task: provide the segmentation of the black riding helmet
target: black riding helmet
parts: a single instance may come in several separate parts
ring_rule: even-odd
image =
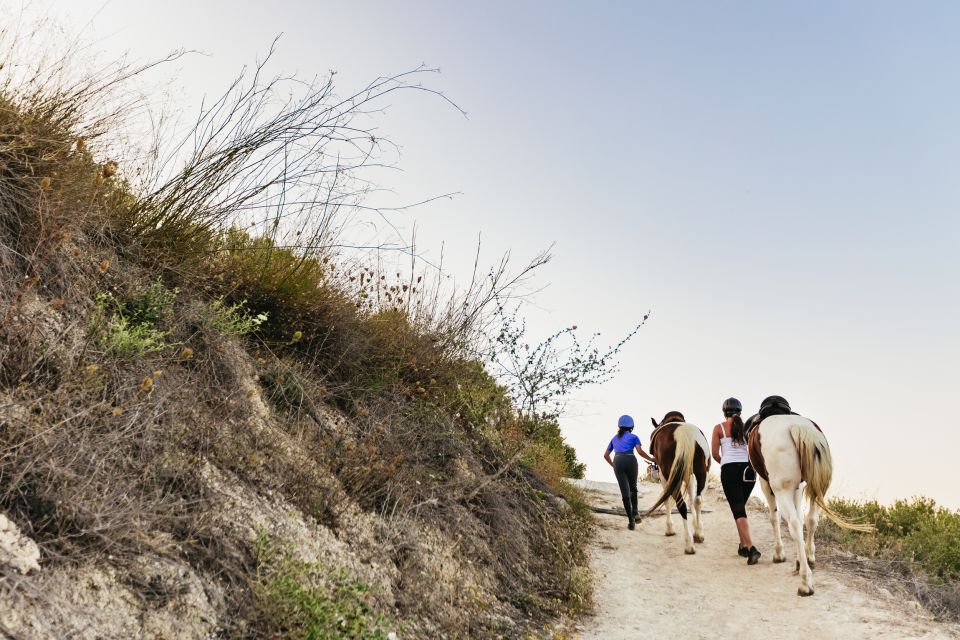
[[[722,407],[723,414],[728,417],[742,412],[742,403],[737,399],[732,397],[724,400]]]

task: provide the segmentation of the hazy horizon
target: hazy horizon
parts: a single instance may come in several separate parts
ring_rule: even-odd
[[[443,252],[449,273],[465,277],[472,265],[478,235],[488,262],[510,249],[520,262],[554,243],[554,258],[536,280],[549,286],[526,311],[538,334],[572,323],[614,342],[651,309],[651,319],[621,354],[622,372],[612,382],[577,394],[561,424],[594,480],[613,480],[601,456],[620,413],[633,414],[646,444],[649,418],[677,408],[706,432],[719,421],[722,400],[736,395],[752,413],[766,395],[778,394],[821,425],[832,444],[836,470],[832,494],[886,501],[923,493],[952,508],[960,507],[960,488],[946,481],[960,438],[952,413],[960,354],[960,227],[955,163],[960,154],[959,6],[943,3],[848,2],[777,5],[756,2],[618,5],[412,2],[309,3],[193,2],[137,3],[54,0],[38,3],[111,57],[127,52],[135,60],[151,60],[179,47],[203,51],[176,62],[173,102],[195,110],[204,94],[218,95],[243,66],[261,58],[276,35],[283,33],[273,63],[308,78],[336,69],[341,91],[354,90],[374,78],[427,64],[443,71],[428,82],[467,111],[467,118],[437,99],[398,96],[378,125],[402,146],[401,169],[387,183],[405,203],[452,191],[460,194],[398,215],[393,221],[408,233],[416,223],[418,248],[430,259]]]

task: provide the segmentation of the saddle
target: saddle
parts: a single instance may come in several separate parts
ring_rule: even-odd
[[[764,419],[773,415],[800,415],[792,411],[787,399],[780,396],[770,396],[761,403],[760,411],[747,419],[744,424],[745,434],[748,438],[750,434]]]
[[[761,403],[760,411],[746,420],[744,424],[744,429],[747,440],[749,458],[751,465],[758,475],[768,481],[768,475],[760,450],[759,433],[753,436],[761,422],[768,417],[776,415],[801,415],[791,410],[788,402],[781,396],[770,396]],[[823,431],[816,422],[810,420],[818,431]]]

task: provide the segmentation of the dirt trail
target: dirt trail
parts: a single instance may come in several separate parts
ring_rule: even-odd
[[[750,567],[736,555],[736,532],[728,508],[717,493],[708,489],[703,506],[713,512],[704,515],[705,542],[696,546],[696,555],[684,556],[682,525],[678,515],[673,515],[677,537],[664,537],[664,517],[647,518],[633,531],[627,530],[624,517],[598,514],[599,530],[592,561],[596,576],[595,597],[598,615],[585,621],[578,630],[582,639],[615,640],[631,638],[674,637],[696,639],[736,638],[742,640],[837,638],[852,639],[960,638],[960,626],[937,623],[915,602],[896,597],[881,587],[870,585],[861,579],[831,570],[827,558],[821,558],[814,576],[815,595],[804,599],[795,595],[799,580],[793,573],[795,553],[790,539],[783,526],[788,562],[772,564],[772,535],[765,509],[758,500],[751,505],[751,527],[757,546],[764,554],[759,565]],[[621,506],[615,484],[592,483],[588,493],[592,504],[599,506]],[[640,505],[652,503],[659,492],[659,485],[640,484]],[[735,612],[730,606],[733,599],[740,603]]]

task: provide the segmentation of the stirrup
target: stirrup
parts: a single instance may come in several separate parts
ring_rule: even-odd
[[[749,467],[744,468],[743,475],[743,482],[756,482],[757,476],[755,470],[751,466],[747,466]]]

